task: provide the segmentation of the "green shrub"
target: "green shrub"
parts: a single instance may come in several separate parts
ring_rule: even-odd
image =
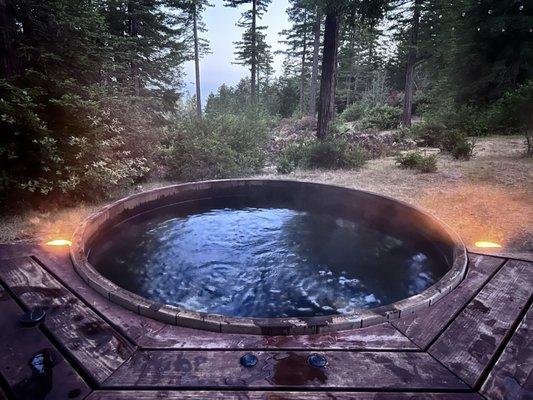
[[[473,157],[474,151],[475,143],[472,141],[464,137],[460,138],[454,145],[450,152],[454,158],[459,159],[468,160]]]
[[[293,172],[299,166],[303,166],[307,158],[308,146],[305,142],[300,142],[298,143],[294,143],[289,145],[280,155],[277,166],[277,172],[283,174],[287,174]]]
[[[369,129],[394,129],[398,127],[400,123],[401,119],[402,111],[399,107],[394,107],[387,105],[376,105],[365,112],[363,117],[361,121],[364,128]]]
[[[426,173],[435,172],[437,169],[437,159],[436,155],[425,156],[419,152],[410,152],[405,154],[397,156],[395,162],[400,168],[415,169],[421,172]]]
[[[427,122],[425,121],[418,124],[414,125],[410,128],[410,134],[416,139],[422,142],[423,145],[431,147],[438,147],[440,148],[443,136],[446,129],[444,125],[438,123],[432,122]]]
[[[244,114],[239,115],[225,114],[207,116],[202,119],[190,116],[176,120],[171,128],[167,131],[160,150],[161,164],[166,167],[166,178],[188,181],[204,179],[215,179],[242,176],[257,172],[264,166],[265,159],[263,151],[268,131],[266,119],[258,115]]]
[[[456,130],[462,132],[466,136],[487,136],[490,132],[486,116],[477,108],[467,105],[456,105],[453,101],[448,99],[441,102],[435,105],[424,114],[425,120],[431,123],[444,126],[450,130]]]
[[[161,130],[157,116],[158,105],[151,99],[136,99],[126,96],[118,98],[107,92],[105,88],[85,87],[81,88],[67,80],[59,88],[52,85],[46,88],[21,89],[0,80],[0,162],[4,167],[0,176],[0,205],[14,205],[22,200],[37,204],[45,202],[50,206],[80,199],[106,198],[114,191],[137,183],[152,169],[156,145]]]
[[[368,108],[367,106],[360,101],[357,101],[347,106],[341,114],[340,116],[341,120],[348,122],[358,121],[364,116]]]
[[[362,149],[351,145],[343,139],[336,138],[323,141],[303,142],[289,146],[282,153],[278,161],[277,169],[279,173],[289,173],[293,171],[297,168],[314,169],[354,169],[362,167],[365,163],[368,157],[367,153]]]
[[[457,159],[462,159],[467,160],[472,157],[475,143],[462,132],[456,129],[447,129],[444,125],[432,122],[425,122],[412,126],[410,134],[422,141],[424,145],[432,147],[437,147],[452,154]]]

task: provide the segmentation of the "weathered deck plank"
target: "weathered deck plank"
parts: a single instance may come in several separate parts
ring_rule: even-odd
[[[203,391],[187,392],[165,391],[95,391],[86,400],[121,400],[125,399],[148,400],[164,399],[169,400],[297,400],[301,399],[312,400],[423,400],[482,400],[481,396],[471,393],[397,393],[375,392],[272,392],[237,392]]]
[[[143,348],[210,349],[337,349],[364,350],[396,350],[400,349],[417,350],[417,346],[397,330],[389,324],[384,324],[356,330],[315,335],[311,336],[268,336],[237,334],[223,334],[186,328],[165,324],[129,311],[118,305],[109,301],[86,284],[74,270],[67,251],[60,251],[60,249],[47,250],[43,248],[36,252],[36,257],[69,288],[99,311],[103,315],[120,331]]]
[[[17,258],[29,256],[33,254],[38,247],[37,245],[33,244],[26,243],[14,244],[4,244],[0,243],[0,260],[13,258]]]
[[[38,327],[22,327],[17,321],[24,312],[0,285],[0,343],[2,344],[0,354],[0,373],[18,399],[82,399],[90,393],[90,388],[43,334]],[[2,393],[0,388],[0,400],[2,397]]]
[[[470,388],[479,389],[486,399],[533,399],[533,312],[531,307],[520,323],[518,319],[530,304],[533,290],[533,263],[514,260],[504,264],[501,258],[471,254],[470,271],[465,281],[435,305],[394,322],[375,326],[357,330],[318,335],[265,337],[256,335],[221,334],[167,325],[133,313],[109,301],[86,285],[73,269],[66,250],[24,245],[16,248],[0,247],[0,279],[24,307],[45,306],[49,308],[43,328],[22,328],[17,322],[21,307],[0,287],[0,383],[9,385],[8,396],[15,392],[24,399],[25,390],[50,390],[45,398],[84,398],[91,390],[72,366],[78,364],[86,372],[80,372],[97,390],[88,395],[87,400],[159,399],[200,400],[274,399],[347,400],[379,399],[386,400],[425,399],[483,400]],[[36,372],[27,361],[36,358],[51,362],[53,373],[51,380],[23,381]],[[323,369],[311,367],[307,362],[308,355],[316,350],[325,355],[330,363]],[[248,350],[257,355],[260,362],[253,368],[242,368],[238,358]],[[137,351],[121,334],[147,349]],[[30,255],[35,256],[45,267],[33,260]],[[428,348],[431,355],[418,349]],[[0,399],[7,396],[0,391]]]
[[[509,342],[501,356],[482,387],[481,392],[487,399],[517,400],[526,399],[533,399],[533,307],[530,307],[527,313]]]
[[[114,373],[103,385],[107,387],[120,386],[206,388],[243,388],[302,387],[328,389],[371,389],[377,387],[390,390],[429,389],[466,390],[467,386],[426,353],[414,352],[322,352],[328,358],[328,365],[324,368],[311,367],[307,360],[310,352],[254,352],[258,359],[257,365],[251,368],[242,367],[238,359],[246,352],[238,351],[143,351],[137,353]]]
[[[446,326],[475,295],[480,288],[483,287],[498,268],[504,263],[504,259],[487,256],[477,255],[470,255],[469,268],[468,273],[464,281],[460,285],[434,305],[428,308],[419,311],[411,316],[401,318],[393,322],[393,325],[402,332],[421,348],[426,349],[430,344],[443,330]]]
[[[430,353],[464,381],[472,387],[476,387],[482,374],[488,366],[500,346],[516,320],[528,302],[533,290],[533,264],[519,261],[508,261],[448,327],[429,349]]]
[[[416,345],[389,324],[382,324],[361,329],[313,335],[281,336],[271,336],[227,334],[222,334],[196,330],[168,325],[160,331],[143,337],[138,342],[145,348],[169,348],[184,349],[188,348],[195,349],[203,348],[208,349],[288,349],[295,350],[302,349],[307,350],[311,349],[348,350],[419,350]]]
[[[3,260],[0,269],[0,277],[3,281],[27,308],[42,307],[47,309],[47,315],[43,325],[85,370],[97,381],[103,381],[133,353],[134,348],[92,310],[84,304],[41,267],[31,258]]]
[[[50,271],[60,280],[62,284],[89,304],[101,314],[105,316],[114,328],[133,341],[140,337],[155,334],[167,324],[140,315],[130,311],[108,300],[99,293],[86,284],[74,269],[69,255],[68,248],[60,249],[57,248],[51,249],[42,248],[35,252],[35,257]]]

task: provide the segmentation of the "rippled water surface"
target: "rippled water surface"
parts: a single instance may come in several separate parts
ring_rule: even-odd
[[[442,256],[430,245],[420,245],[420,240],[393,237],[364,225],[322,214],[281,208],[266,208],[216,209],[188,215],[174,206],[148,212],[115,226],[109,233],[93,246],[89,258],[97,270],[109,279],[126,289],[145,297],[168,304],[180,306],[193,310],[235,316],[272,317],[326,315],[348,313],[357,308],[368,308],[387,304],[420,292],[441,278],[447,272],[447,266]]]

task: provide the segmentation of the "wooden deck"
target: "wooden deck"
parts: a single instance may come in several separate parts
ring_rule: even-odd
[[[471,254],[467,277],[459,286],[433,306],[393,322],[356,330],[308,336],[262,336],[208,332],[168,325],[131,312],[109,301],[85,284],[74,271],[66,248],[44,248],[26,245],[0,246],[0,399],[79,399],[100,400],[123,399],[305,399],[313,400],[380,399],[533,399],[533,262]],[[18,322],[22,314],[33,307],[44,307],[48,315],[40,325],[26,328]],[[316,351],[328,359],[327,367],[318,368],[308,365],[307,357]],[[258,364],[250,368],[241,367],[239,358],[248,351],[258,356]]]

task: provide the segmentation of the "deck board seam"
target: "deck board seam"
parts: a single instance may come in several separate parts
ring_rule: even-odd
[[[426,349],[425,353],[427,354],[435,361],[454,376],[458,379],[464,384],[472,390],[470,391],[476,392],[475,388],[471,386],[467,383],[458,375],[452,371],[446,366],[436,358],[430,353]]]
[[[70,353],[53,334],[42,322],[38,326],[39,331],[43,334],[50,343],[63,357],[73,370],[77,372],[80,377],[90,388],[94,388],[97,382],[83,364],[77,362],[73,356]],[[0,284],[6,291],[17,305],[24,311],[29,309],[24,304],[14,293],[8,285],[0,278]]]
[[[7,380],[3,375],[4,374],[0,373],[0,395],[2,392],[8,396],[7,398],[14,398],[16,397],[14,392],[12,388],[9,384]],[[5,283],[0,279],[0,288],[3,288],[8,295],[11,299],[13,301],[17,304],[17,306],[21,307],[21,305],[13,296],[11,292]],[[20,309],[24,311],[24,308]]]
[[[179,352],[202,351],[225,352],[256,352],[291,351],[304,352],[308,351],[313,352],[340,352],[351,353],[370,352],[381,353],[385,352],[390,353],[423,353],[427,351],[418,347],[416,348],[403,349],[373,348],[362,348],[358,349],[342,348],[309,347],[252,347],[234,348],[222,347],[216,348],[194,347],[181,348],[161,347],[139,347],[135,349],[141,352],[164,352]]]
[[[493,254],[481,253],[473,251],[468,250],[468,254],[472,254],[480,256],[490,256],[490,257],[503,259],[510,260],[523,261],[521,262],[533,263],[533,255],[531,256],[525,256],[525,258],[523,253],[519,254],[508,253],[500,254],[499,253]]]
[[[113,377],[116,372],[127,362],[131,360],[140,350],[139,349],[135,349],[130,356],[126,359],[104,380],[102,382],[98,383],[98,389],[105,388],[106,388],[107,391],[108,386],[105,386],[106,382]],[[132,386],[133,389],[136,386]]]
[[[114,391],[166,391],[190,392],[199,391],[218,392],[222,391],[243,392],[310,392],[317,393],[340,392],[387,393],[459,393],[463,394],[468,393],[477,393],[468,384],[466,389],[452,388],[398,388],[393,387],[389,388],[385,387],[359,387],[355,386],[351,387],[324,387],[302,386],[249,386],[234,386],[230,387],[212,386],[180,386],[174,385],[158,386],[146,385],[124,386],[115,385],[113,386],[101,387],[97,390]]]
[[[83,304],[89,308],[108,325],[117,333],[121,336],[135,349],[139,347],[135,341],[136,338],[132,338],[121,328],[115,324],[106,316],[93,305],[82,296],[78,294],[75,290],[52,270],[51,268],[47,267],[45,262],[39,258],[39,253],[33,254],[29,257],[33,260],[42,268],[52,276],[67,290],[73,295],[80,300]],[[48,261],[52,263],[53,261],[48,259]],[[102,296],[103,300],[106,298]]]
[[[416,343],[401,330],[393,324],[389,322],[392,327],[403,336],[418,349],[421,351],[427,351]],[[465,276],[466,278],[466,273]]]
[[[520,312],[518,316],[507,333],[504,337],[500,345],[496,350],[493,356],[489,362],[483,370],[479,376],[474,387],[478,391],[480,391],[488,377],[494,368],[501,357],[518,328],[533,304],[533,294],[530,294],[530,296],[524,307]]]
[[[511,260],[502,258],[500,265],[488,276],[484,284],[474,291],[473,291],[471,295],[462,306],[455,311],[446,323],[441,329],[426,346],[422,347],[423,351],[428,351],[430,347],[434,344],[457,318],[462,311],[467,307],[470,302],[478,296],[478,295],[503,267],[505,265]],[[501,258],[500,256],[495,258]]]
[[[42,333],[56,349],[65,359],[72,368],[79,374],[81,378],[91,389],[98,388],[100,384],[98,381],[86,367],[83,363],[77,361],[74,356],[72,356],[68,348],[62,343],[60,339],[56,337],[52,331],[46,327],[44,323],[39,324],[39,329]],[[0,277],[0,283],[17,304],[24,310],[29,310],[24,304],[5,282]],[[59,283],[70,293],[76,298],[80,300],[86,306],[100,317],[100,313],[96,312],[96,310],[84,301],[81,300],[68,286],[64,285],[62,281],[58,280]],[[56,279],[55,274],[49,272],[47,268],[43,267],[42,261],[37,261],[33,255],[9,259],[12,260],[10,261],[22,258],[29,258],[37,263],[42,268]],[[132,346],[132,355],[136,353],[137,347],[134,343]],[[114,329],[114,326],[110,325],[111,329],[121,336],[120,332]],[[129,343],[129,339],[125,341]],[[112,375],[111,373],[106,379]],[[107,323],[106,319],[103,321]],[[123,365],[122,362],[119,367]]]

